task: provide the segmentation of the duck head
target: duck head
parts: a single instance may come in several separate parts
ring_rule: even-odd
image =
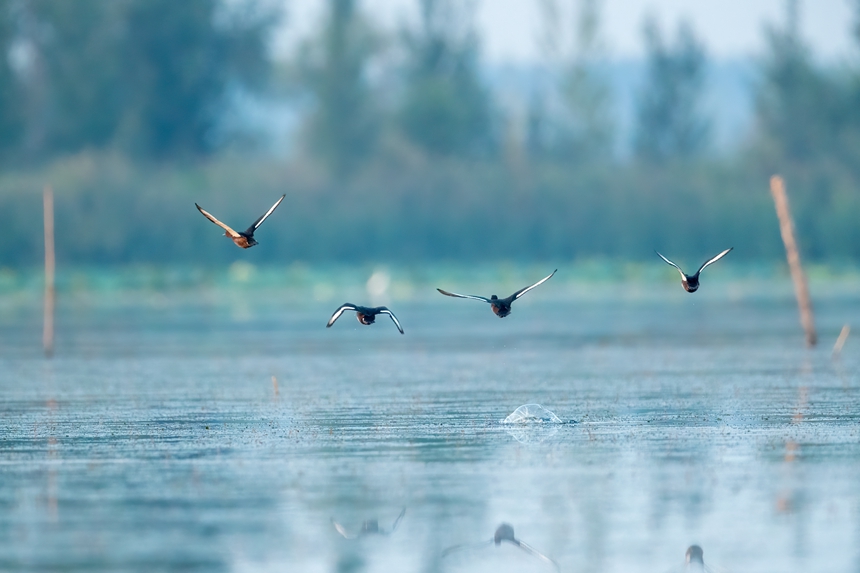
[[[508,524],[504,523],[499,526],[495,532],[494,537],[494,541],[495,545],[500,545],[502,541],[506,540],[512,542],[515,540],[513,527]]]

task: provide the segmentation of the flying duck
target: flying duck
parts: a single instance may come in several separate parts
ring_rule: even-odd
[[[498,317],[503,318],[507,316],[511,313],[511,307],[512,303],[534,288],[540,285],[552,277],[557,272],[557,268],[551,274],[532,285],[524,288],[503,299],[499,299],[496,295],[492,295],[489,299],[481,296],[456,294],[437,288],[440,293],[447,296],[454,297],[478,300],[486,302],[490,304],[493,311]]]
[[[513,526],[503,522],[496,530],[493,538],[485,542],[474,544],[455,545],[444,550],[442,554],[443,558],[454,552],[471,547],[479,547],[493,543],[499,547],[504,540],[516,546],[531,555],[551,565],[558,571],[560,566],[553,560],[519,539],[515,538]]]
[[[236,245],[244,249],[249,248],[258,244],[254,237],[254,233],[263,222],[278,206],[285,199],[285,193],[267,212],[256,220],[247,230],[238,232],[220,221],[202,208],[196,202],[195,205],[200,212],[208,219],[225,230],[225,236],[231,238]]]
[[[401,334],[404,334],[402,327],[394,314],[386,307],[382,306],[372,308],[354,305],[350,303],[345,303],[336,310],[327,323],[327,328],[332,326],[337,319],[347,310],[355,311],[357,320],[364,325],[372,325],[375,321],[376,315],[381,314],[385,314],[389,315]]]
[[[357,532],[352,534],[346,531],[346,529],[332,518],[331,521],[338,533],[347,539],[353,539],[370,535],[390,535],[395,531],[400,521],[405,514],[406,509],[404,507],[399,515],[395,520],[390,530],[386,530],[380,529],[376,519],[367,520],[362,523],[361,529]]]
[[[686,275],[679,266],[655,250],[658,255],[662,259],[667,263],[677,269],[681,275],[682,286],[687,292],[692,293],[696,291],[699,287],[699,275],[706,267],[718,261],[730,252],[733,248],[733,247],[723,251],[703,264],[694,275]]]

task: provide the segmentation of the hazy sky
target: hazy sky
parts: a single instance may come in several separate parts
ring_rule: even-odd
[[[762,47],[762,30],[766,23],[783,21],[786,0],[603,0],[603,36],[612,58],[628,58],[642,55],[642,20],[650,13],[666,26],[675,27],[680,18],[690,20],[712,57],[721,58],[748,56],[760,52]],[[537,0],[474,0],[476,7],[477,25],[482,34],[484,56],[492,63],[520,63],[536,61],[539,53],[536,41],[542,27]],[[857,0],[800,0],[800,10],[803,35],[821,58],[830,59],[843,57],[855,50],[850,33],[853,20],[852,6]],[[321,0],[288,0],[288,22],[281,36],[279,51],[288,51],[298,37],[306,36],[317,25],[321,12],[328,3]],[[363,10],[384,27],[392,27],[413,17],[417,0],[362,0]],[[564,5],[573,5],[575,0],[557,0]]]

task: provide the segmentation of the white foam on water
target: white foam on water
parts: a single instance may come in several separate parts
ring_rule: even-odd
[[[526,404],[519,407],[502,421],[503,424],[562,424],[563,422],[558,416],[551,411],[538,404]]]

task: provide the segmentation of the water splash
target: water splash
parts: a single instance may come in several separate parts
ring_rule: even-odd
[[[555,414],[551,411],[538,404],[526,404],[519,407],[502,421],[503,424],[516,424],[520,425],[529,424],[563,424],[564,422]]]
[[[526,444],[533,444],[540,443],[554,436],[565,422],[551,411],[538,404],[526,404],[519,407],[501,422],[508,434],[521,443]],[[567,423],[575,423],[574,420]]]

